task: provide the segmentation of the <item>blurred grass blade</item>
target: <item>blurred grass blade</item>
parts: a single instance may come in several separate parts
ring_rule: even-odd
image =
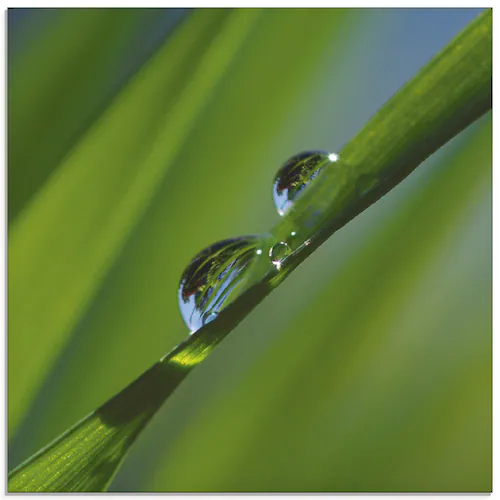
[[[192,335],[121,393],[46,449],[12,472],[9,484],[9,491],[91,491],[104,487],[130,444],[162,403],[192,368],[201,362],[232,329],[303,260],[329,236],[407,176],[413,169],[452,137],[491,108],[491,9],[472,23],[376,114],[363,130],[340,153],[344,168],[327,170],[297,202],[295,207],[271,232],[279,240],[295,230],[312,243],[288,257],[280,272],[273,270],[239,297],[213,321]],[[359,182],[368,179],[370,190],[365,196],[359,194]]]
[[[9,136],[8,159],[8,218],[11,223],[69,150],[71,146],[92,122],[109,96],[108,89],[112,89],[117,74],[123,73],[120,59],[115,56],[128,48],[130,38],[134,39],[141,29],[148,29],[159,14],[153,10],[137,9],[58,9],[44,13],[46,28],[23,50],[19,51],[16,57],[11,57],[9,42],[8,104]],[[39,11],[35,9],[25,15],[33,17],[31,29],[36,28]],[[14,13],[11,8],[8,13],[10,19]]]
[[[259,13],[255,10],[232,11],[217,9],[196,11],[124,90],[98,122],[93,126],[13,224],[9,240],[9,366],[10,394],[17,394],[9,403],[9,431],[13,431],[71,330],[100,285],[102,279],[122,247],[127,236],[145,211],[161,180],[174,161],[179,149],[183,146],[207,99]],[[82,244],[89,239],[96,243],[89,247]],[[35,340],[31,335],[32,331],[39,331]]]

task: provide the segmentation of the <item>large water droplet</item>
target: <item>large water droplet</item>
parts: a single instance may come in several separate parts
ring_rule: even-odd
[[[284,215],[293,205],[298,198],[307,187],[317,176],[324,167],[338,161],[339,157],[334,153],[329,153],[325,151],[307,151],[296,155],[289,159],[280,169],[277,173],[273,185],[273,195],[275,205],[280,215]]]
[[[244,285],[248,280],[248,270],[251,264],[262,255],[262,239],[256,236],[246,236],[220,241],[208,247],[196,255],[184,272],[181,278],[178,293],[178,298],[181,315],[189,329],[193,332],[215,319],[219,312],[237,297],[243,290]]]

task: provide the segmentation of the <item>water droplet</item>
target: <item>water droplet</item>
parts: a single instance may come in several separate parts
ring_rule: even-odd
[[[270,248],[269,252],[269,256],[273,264],[279,270],[281,267],[283,262],[292,252],[290,246],[285,242],[279,242]]]
[[[340,160],[337,154],[324,151],[307,151],[296,155],[289,159],[280,169],[277,173],[273,185],[273,195],[275,205],[280,215],[284,215],[293,205],[294,203],[306,188],[317,176],[324,167]]]
[[[234,300],[243,290],[244,285],[248,280],[248,270],[251,265],[262,253],[262,238],[255,236],[246,236],[217,242],[197,254],[185,270],[181,278],[178,293],[178,301],[181,314],[186,324],[192,333],[207,323],[214,320],[221,310]]]

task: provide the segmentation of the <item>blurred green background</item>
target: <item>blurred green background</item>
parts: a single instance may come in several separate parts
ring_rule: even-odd
[[[339,150],[382,104],[479,13],[481,9],[9,9],[8,18],[8,200],[9,215],[8,390],[9,470],[128,384],[188,334],[177,307],[177,284],[183,269],[198,251],[219,239],[268,231],[278,220],[271,191],[274,173],[289,156],[306,149]],[[260,305],[181,385],[142,433],[112,483],[110,491],[489,491],[491,487],[491,193],[492,145],[490,113],[423,163],[409,178],[333,236]]]

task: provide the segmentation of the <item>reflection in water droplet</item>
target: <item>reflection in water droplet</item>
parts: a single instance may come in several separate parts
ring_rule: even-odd
[[[281,268],[283,261],[293,252],[289,246],[286,242],[279,242],[270,248],[269,252],[269,256],[272,262],[278,270]]]
[[[205,325],[209,323],[215,319],[218,315],[216,312],[212,311],[205,313],[202,318],[202,324]]]
[[[185,270],[181,278],[178,293],[178,300],[181,314],[186,324],[192,333],[207,323],[214,320],[220,311],[236,298],[243,290],[243,285],[247,282],[249,266],[263,253],[259,249],[262,239],[255,236],[246,236],[217,242],[198,253]]]
[[[338,161],[339,157],[334,153],[329,153],[325,151],[307,151],[296,155],[289,159],[280,169],[277,173],[273,185],[273,195],[275,205],[280,215],[284,215],[293,205],[296,200],[302,193],[305,189],[317,176],[324,167]]]

